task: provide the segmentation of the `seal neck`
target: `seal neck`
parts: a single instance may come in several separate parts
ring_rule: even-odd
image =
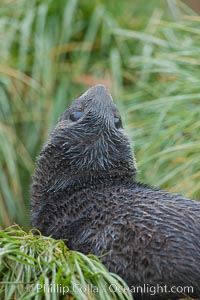
[[[74,172],[69,175],[60,177],[56,179],[56,180],[47,191],[49,193],[55,193],[64,192],[67,194],[71,194],[77,191],[87,188],[98,186],[110,186],[122,184],[130,184],[135,182],[136,172],[134,169],[124,170],[119,172],[117,169],[113,169],[113,170],[97,172],[93,171]]]

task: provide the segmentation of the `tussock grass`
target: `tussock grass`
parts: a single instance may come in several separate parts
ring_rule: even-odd
[[[133,3],[128,1],[118,1],[114,4],[99,0],[92,2],[76,0],[12,1],[2,0],[0,6],[0,159],[0,226],[5,227],[15,222],[29,228],[28,206],[30,197],[29,188],[35,160],[48,134],[58,117],[69,103],[89,86],[101,82],[109,87],[120,110],[127,131],[133,142],[140,172],[138,178],[146,183],[196,198],[200,197],[199,143],[200,127],[200,92],[199,87],[200,69],[199,50],[200,46],[199,31],[200,17],[196,15],[179,1],[167,1],[153,1],[138,0]]]
[[[125,283],[117,275],[110,273],[106,269],[95,256],[91,255],[86,256],[78,252],[68,250],[63,241],[55,240],[49,237],[43,237],[38,233],[34,235],[32,231],[28,233],[24,232],[19,226],[11,226],[4,230],[0,231],[0,299],[7,299],[5,300],[18,299],[29,300],[33,299],[37,300],[42,299],[48,300],[65,299],[73,300],[74,299],[89,300],[87,299],[95,300],[99,299],[116,300],[131,300],[132,297]]]

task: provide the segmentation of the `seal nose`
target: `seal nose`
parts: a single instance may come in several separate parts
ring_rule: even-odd
[[[88,90],[89,94],[93,95],[93,100],[94,98],[98,101],[106,103],[111,102],[113,102],[113,100],[109,92],[103,84],[98,84],[94,86]]]
[[[108,92],[106,88],[103,84],[98,84],[96,85],[92,88],[96,89],[97,92]]]

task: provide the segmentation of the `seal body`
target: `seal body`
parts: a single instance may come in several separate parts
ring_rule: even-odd
[[[139,183],[135,179],[136,172],[135,161],[131,151],[130,142],[123,130],[119,113],[106,89],[101,84],[93,87],[73,102],[62,115],[50,135],[49,140],[43,148],[38,159],[35,173],[33,178],[31,206],[32,225],[40,230],[43,235],[50,235],[57,239],[64,239],[69,248],[80,251],[86,254],[91,253],[102,257],[102,261],[110,271],[118,274],[126,281],[133,293],[134,299],[177,299],[184,295],[189,295],[193,297],[200,297],[200,204],[196,201],[182,197],[183,196],[155,189]]]

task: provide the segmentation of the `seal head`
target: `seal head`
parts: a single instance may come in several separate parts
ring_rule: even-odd
[[[40,154],[38,168],[35,175],[33,189],[37,189],[38,185],[42,186],[43,193],[48,193],[57,192],[63,189],[77,189],[89,184],[100,182],[111,179],[122,180],[126,178],[133,178],[136,172],[136,168],[128,138],[123,130],[121,118],[110,94],[103,85],[97,85],[91,88],[72,103],[63,113],[54,129],[50,134],[50,139]],[[38,182],[36,178],[40,178]]]

